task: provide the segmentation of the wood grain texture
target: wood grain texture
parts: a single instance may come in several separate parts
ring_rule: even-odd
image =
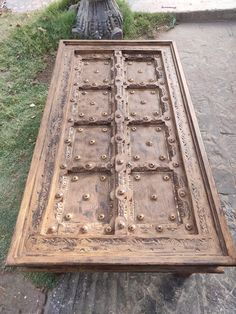
[[[196,271],[211,272],[218,266],[236,265],[235,250],[225,220],[198,127],[197,122],[175,44],[169,41],[61,41],[43,118],[10,251],[6,264],[33,268],[80,270],[84,269],[105,270],[139,269],[148,271],[183,271],[183,267]]]

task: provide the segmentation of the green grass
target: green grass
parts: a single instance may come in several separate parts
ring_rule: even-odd
[[[30,163],[47,94],[48,86],[46,84],[35,81],[38,73],[46,68],[45,57],[54,58],[59,40],[65,38],[71,38],[71,29],[75,19],[75,13],[66,10],[70,1],[64,0],[60,2],[53,4],[41,13],[32,14],[26,18],[17,19],[18,27],[14,21],[14,17],[8,14],[4,25],[13,20],[14,24],[10,33],[7,38],[3,38],[0,47],[0,165],[0,211],[1,215],[0,226],[0,263],[4,268],[4,262],[10,243],[17,216]],[[56,279],[56,275],[39,273],[28,275],[37,286],[42,286],[51,287]],[[30,108],[31,103],[36,105]]]
[[[8,14],[2,15],[0,25],[4,31],[4,36],[0,36],[0,174],[0,212],[1,216],[0,225],[0,266],[4,269],[4,261],[8,251],[20,204],[40,123],[49,85],[35,80],[40,71],[44,71],[47,64],[45,60],[50,58],[54,59],[58,45],[59,39],[72,38],[71,29],[75,20],[75,12],[67,11],[68,5],[76,1],[63,0],[51,5],[43,11],[35,14],[14,15]],[[169,24],[172,18],[168,15],[158,14],[149,14],[133,13],[123,0],[118,0],[124,19],[124,28],[125,38],[135,38],[149,33],[150,30],[160,25]],[[32,274],[26,275],[38,286],[51,288],[56,281],[57,276],[53,274]]]

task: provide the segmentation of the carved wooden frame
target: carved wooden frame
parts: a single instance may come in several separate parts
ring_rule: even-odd
[[[64,40],[60,43],[51,85],[31,165],[12,243],[7,260],[7,265],[25,266],[35,268],[83,270],[98,270],[163,271],[191,271],[217,271],[217,266],[225,266],[236,265],[235,250],[226,223],[201,137],[193,107],[177,51],[175,43],[170,41],[92,41]],[[169,238],[165,236],[149,237],[111,237],[96,238],[76,237],[61,237],[43,232],[42,218],[50,200],[49,195],[60,170],[60,159],[58,155],[63,146],[61,139],[64,131],[63,121],[68,118],[67,113],[72,79],[73,57],[75,51],[88,51],[94,53],[105,51],[114,53],[116,63],[121,56],[120,51],[124,52],[129,51],[160,52],[164,66],[164,73],[167,84],[167,90],[173,110],[178,131],[181,150],[195,209],[196,223],[200,231],[198,235],[173,238]],[[42,186],[39,196],[36,192],[36,186]],[[115,84],[117,89],[122,88],[118,80]],[[196,172],[201,180],[196,180]],[[59,85],[58,78],[62,78]]]

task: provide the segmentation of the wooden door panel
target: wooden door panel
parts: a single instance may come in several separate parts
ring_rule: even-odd
[[[193,108],[176,50],[173,42],[81,41],[61,41],[56,65],[28,179],[7,264],[14,265],[65,269],[95,269],[175,271],[183,266],[210,271],[221,265],[236,265],[235,252],[223,215],[198,128]]]
[[[112,131],[110,127],[102,125],[103,126],[87,126],[83,125],[75,128],[73,141],[72,142],[72,153],[73,157],[72,166],[74,168],[81,167],[85,167],[86,164],[92,163],[98,167],[102,167],[102,165],[106,164],[111,161],[112,148],[111,141]]]
[[[156,88],[152,89],[133,89],[129,90],[128,94],[128,98],[129,110],[130,119],[132,119],[135,121],[139,120],[140,121],[150,120],[151,119],[156,120],[160,119],[161,114],[160,95],[159,90]]]
[[[132,159],[136,164],[141,165],[153,163],[158,164],[164,164],[169,159],[168,144],[166,141],[165,127],[164,125],[160,126],[154,125],[133,125],[131,128],[130,137],[131,155]]]

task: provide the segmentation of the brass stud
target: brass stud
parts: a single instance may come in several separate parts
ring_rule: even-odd
[[[138,214],[137,217],[138,220],[141,221],[144,219],[144,215],[142,214]]]
[[[132,65],[134,63],[130,61],[129,60],[128,65]]]
[[[99,73],[99,70],[97,69],[93,72],[95,73]]]
[[[62,169],[66,169],[67,165],[65,164],[61,164],[60,167]]]
[[[107,158],[107,155],[103,154],[105,155],[101,155],[101,159],[104,160],[108,159]]]
[[[119,195],[124,195],[125,194],[125,190],[123,189],[119,189],[118,192]]]
[[[155,200],[157,200],[157,196],[158,195],[155,194],[151,195],[151,200],[157,201]]]
[[[153,82],[155,81],[155,79],[151,79],[148,81]]]
[[[170,120],[170,118],[171,117],[167,116],[165,118],[166,121]]]
[[[95,118],[93,117],[89,117],[89,121],[95,121]]]
[[[107,112],[103,112],[102,115],[103,116],[107,116],[109,114]]]
[[[71,213],[67,213],[64,217],[66,221],[67,220],[68,221],[72,219],[72,214]]]
[[[82,233],[87,233],[88,232],[88,228],[85,224],[84,226],[82,226],[80,230],[81,230]]]
[[[136,175],[134,176],[135,180],[138,180],[136,181],[140,180],[141,176],[140,175]]]
[[[93,100],[92,102],[91,100],[90,105],[95,105],[96,104]]]
[[[130,91],[130,94],[134,94],[136,92],[134,91]]]
[[[57,230],[56,226],[52,226],[48,228],[47,233],[51,234],[56,232]]]
[[[89,83],[89,81],[90,80],[86,79],[85,78],[84,83]]]
[[[93,139],[89,141],[90,146],[91,145],[94,145],[96,141]]]
[[[105,60],[104,65],[108,65],[109,63],[110,62],[106,61]]]
[[[110,226],[106,226],[105,231],[107,233],[111,233],[112,229],[112,227]]]
[[[90,163],[89,163],[84,166],[88,169],[91,169],[92,168],[92,164]]]
[[[155,166],[155,164],[153,163],[149,163],[149,167],[152,168],[156,167]]]
[[[178,162],[174,162],[173,165],[175,168],[179,167],[179,163]]]
[[[151,91],[151,94],[156,94],[156,92],[155,91]]]
[[[164,177],[163,175],[163,180],[166,181],[167,181],[171,178],[167,175],[165,175]]]
[[[152,62],[147,62],[147,65],[152,65]]]
[[[77,131],[79,132],[83,132],[83,128],[78,128]]]
[[[125,227],[125,223],[123,222],[119,222],[118,225],[119,229],[124,229]]]
[[[128,79],[129,82],[133,82],[135,80],[131,78]]]
[[[134,225],[129,225],[128,227],[129,231],[133,232],[134,230],[135,232],[136,226]]]
[[[186,196],[186,192],[182,190],[179,192],[179,194],[181,197],[185,197]]]
[[[191,229],[192,231],[192,225],[187,223],[185,226],[186,230],[190,231]]]
[[[153,146],[153,142],[152,141],[148,141],[147,140],[146,145],[150,147]]]
[[[71,140],[69,139],[65,139],[65,143],[67,144],[71,144]]]
[[[81,156],[77,155],[74,157],[74,160],[80,160],[81,158]]]
[[[103,81],[104,83],[108,83],[108,79],[104,79]]]
[[[134,160],[139,160],[140,158],[140,156],[138,155],[136,155],[134,156],[133,157]]]
[[[136,131],[137,128],[135,127],[131,127],[132,132],[133,131]]]
[[[104,90],[103,95],[107,95],[108,93],[109,92],[105,91]]]
[[[144,116],[143,119],[144,121],[148,121],[149,119],[149,117],[148,116]]]
[[[59,193],[56,193],[55,197],[56,199],[60,199],[63,198],[63,193],[61,192],[57,192]]]
[[[84,65],[89,65],[89,62],[85,61],[87,62],[84,62]]]
[[[174,138],[170,138],[169,141],[170,143],[174,143],[175,141],[175,139]]]
[[[103,214],[99,214],[98,216],[98,220],[102,221],[103,219],[104,221],[105,215]]]
[[[79,117],[84,117],[84,113],[79,113]]]
[[[78,83],[76,82],[72,85],[77,86],[78,86]]]
[[[140,69],[139,68],[138,73],[142,73],[144,72]]]
[[[154,117],[155,116],[158,116],[160,114],[158,113],[160,112],[157,111],[153,112]]]
[[[162,130],[161,127],[157,127],[156,130],[158,132],[160,132]]]
[[[75,100],[74,99],[70,99],[70,102],[75,102]]]
[[[109,130],[106,128],[102,128],[102,132],[107,132]]]
[[[141,100],[140,102],[141,104],[145,104],[148,103],[144,100]]]
[[[176,217],[175,214],[170,214],[169,217],[170,220],[173,221],[177,218]]]
[[[158,232],[162,232],[163,231],[163,227],[160,225],[159,224],[156,228],[157,233]]]
[[[82,95],[86,95],[88,93],[86,91],[82,91]]]
[[[107,177],[103,175],[103,176],[100,177],[100,179],[102,182],[106,180]]]
[[[167,158],[163,155],[160,155],[159,158],[162,162],[163,161]]]
[[[136,116],[136,112],[131,112],[131,116]]]
[[[77,180],[79,179],[78,176],[73,176],[71,180],[73,182],[79,181]]]
[[[92,82],[92,86],[96,86],[98,85],[94,82],[93,84]]]
[[[89,200],[90,198],[90,194],[84,194],[83,197],[84,200]]]
[[[124,162],[124,160],[120,159],[118,159],[117,162],[118,165],[122,165]]]
[[[145,82],[141,81],[143,82],[140,82],[141,85],[145,85]]]
[[[121,115],[120,114],[116,114],[117,119],[118,118],[121,118]]]
[[[74,121],[73,118],[68,118],[68,122],[73,122]]]

